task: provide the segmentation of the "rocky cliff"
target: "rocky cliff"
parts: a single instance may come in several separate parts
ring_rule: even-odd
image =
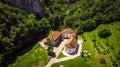
[[[45,16],[44,10],[40,2],[38,1],[40,0],[3,0],[4,2],[9,3],[20,8],[25,10],[29,13],[33,13],[39,18],[41,18]]]

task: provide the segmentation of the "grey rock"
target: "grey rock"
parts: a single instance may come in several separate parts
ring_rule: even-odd
[[[43,8],[39,0],[3,0],[4,2],[9,3],[12,5],[16,6],[28,12],[29,13],[33,13],[38,17],[36,18],[41,18],[45,17],[44,9]]]

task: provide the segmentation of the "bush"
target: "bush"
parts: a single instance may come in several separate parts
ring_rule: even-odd
[[[97,41],[94,39],[91,41],[95,43]]]
[[[110,48],[113,49],[114,49],[113,45],[112,44]]]
[[[112,61],[112,65],[114,66],[118,66],[117,61],[113,60]]]
[[[119,56],[118,54],[117,59],[120,60],[120,55]]]
[[[48,55],[52,57],[56,57],[56,56],[54,52],[49,52]]]
[[[98,36],[100,36],[102,38],[106,38],[110,36],[111,35],[111,31],[108,29],[103,29],[98,32]]]
[[[106,42],[106,46],[109,46],[108,42],[107,44]]]
[[[108,52],[106,53],[110,53],[110,50],[109,49],[105,50]]]
[[[105,58],[101,58],[99,59],[101,64],[106,64]]]
[[[95,43],[94,44],[94,48],[95,46],[97,50],[98,45]]]
[[[105,50],[104,49],[103,54],[107,54],[107,51]]]

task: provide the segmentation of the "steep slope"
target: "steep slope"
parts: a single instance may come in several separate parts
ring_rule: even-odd
[[[29,15],[24,11],[14,7],[7,4],[2,4],[0,0],[0,65],[2,67],[7,67],[7,63],[8,64],[15,60],[15,59],[18,55],[22,54],[26,51],[29,51],[34,43],[35,43],[43,37],[49,32],[50,27],[49,23],[47,19],[43,18],[40,20],[36,20],[34,15],[32,14]]]
[[[9,3],[20,8],[25,10],[29,13],[34,13],[37,17],[42,18],[45,16],[44,10],[40,2],[38,1],[40,0],[3,0],[4,2]]]

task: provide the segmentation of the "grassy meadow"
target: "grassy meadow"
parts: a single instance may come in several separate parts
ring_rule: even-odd
[[[8,65],[8,67],[45,67],[45,65],[46,65],[48,60],[48,56],[47,51],[43,48],[37,43],[38,44],[34,44],[36,45],[32,48],[33,49],[21,56],[18,56],[15,62],[15,63]]]

